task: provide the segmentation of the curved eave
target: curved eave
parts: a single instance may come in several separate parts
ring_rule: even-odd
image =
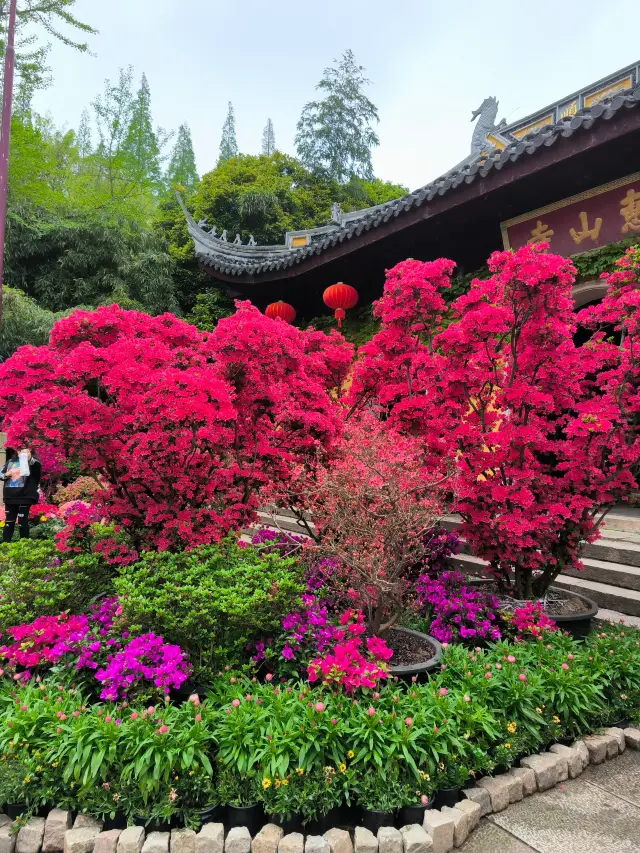
[[[640,102],[640,85],[633,90],[622,93],[574,116],[510,144],[504,150],[492,152],[489,156],[464,165],[459,171],[450,173],[407,195],[367,212],[315,243],[301,249],[287,249],[283,247],[256,247],[263,251],[257,256],[248,254],[245,247],[224,244],[230,248],[244,251],[220,253],[218,246],[210,247],[196,244],[196,256],[202,268],[219,279],[248,285],[294,277],[329,262],[422,220],[426,220],[517,179],[543,170],[549,165],[633,131],[640,130],[640,110],[634,109]],[[595,125],[599,125],[597,135],[590,132]]]

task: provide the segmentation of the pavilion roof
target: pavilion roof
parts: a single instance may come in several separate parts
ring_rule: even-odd
[[[640,104],[640,66],[633,65],[511,125],[499,125],[486,139],[494,147],[485,154],[473,155],[445,174],[420,188],[397,199],[365,210],[343,213],[334,205],[333,222],[323,227],[287,233],[284,244],[259,246],[252,240],[247,244],[242,244],[239,237],[229,243],[225,232],[219,238],[215,228],[205,231],[204,222],[196,223],[178,196],[186,218],[198,261],[214,275],[218,272],[223,278],[240,280],[283,272],[300,264],[300,274],[308,266],[304,262],[317,256],[368,231],[374,230],[424,204],[488,176],[493,170],[516,169],[519,162],[567,138],[596,129],[623,110],[634,109]],[[297,245],[304,238],[306,245]]]

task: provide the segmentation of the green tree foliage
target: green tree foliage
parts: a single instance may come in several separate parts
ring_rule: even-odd
[[[229,100],[227,116],[223,125],[219,156],[219,164],[223,163],[228,160],[238,155],[238,147],[236,138],[235,117],[233,106]]]
[[[0,360],[6,359],[21,345],[28,344],[39,346],[47,343],[53,325],[60,315],[49,311],[39,306],[36,302],[25,295],[21,290],[3,287],[3,315],[2,326],[0,330]]]
[[[166,178],[166,182],[170,189],[177,189],[187,194],[192,193],[198,184],[199,178],[196,167],[195,158],[191,134],[189,126],[185,123],[179,127],[175,143],[170,158]]]
[[[340,192],[337,185],[311,173],[294,158],[277,151],[271,157],[241,155],[220,163],[214,170],[204,175],[192,201],[197,219],[203,218],[218,228],[218,234],[225,228],[232,237],[238,232],[245,243],[252,233],[259,244],[282,243],[285,232],[325,224],[329,221],[331,205]]]
[[[272,120],[269,118],[263,131],[262,140],[262,154],[266,156],[270,156],[276,151],[275,134]]]
[[[212,331],[218,320],[231,315],[234,309],[233,302],[220,288],[213,288],[202,293],[197,294],[194,306],[185,319],[201,331]]]
[[[369,180],[373,177],[371,158],[371,149],[379,144],[379,139],[372,126],[373,122],[379,122],[377,107],[364,95],[363,88],[371,82],[364,76],[364,68],[356,63],[353,51],[347,50],[340,60],[335,60],[333,66],[325,68],[322,78],[316,88],[326,94],[323,99],[310,102],[304,106],[297,128],[295,142],[299,156],[303,164],[312,170],[325,172],[336,181],[342,183],[354,176]]]
[[[151,111],[151,93],[146,75],[143,73],[140,88],[131,106],[131,117],[123,145],[123,151],[125,162],[130,169],[139,191],[143,191],[148,188],[155,192],[159,191],[162,185],[161,149],[166,141],[166,133],[160,128],[154,132]]]

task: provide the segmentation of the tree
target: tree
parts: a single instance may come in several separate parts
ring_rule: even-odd
[[[141,190],[148,188],[156,193],[162,186],[161,151],[167,141],[167,134],[160,128],[154,131],[152,121],[150,88],[145,74],[143,73],[139,90],[132,105],[130,121],[123,144],[123,152],[129,159],[133,173]]]
[[[166,178],[166,182],[170,189],[178,189],[189,194],[194,191],[199,181],[199,177],[197,172],[190,128],[188,124],[184,123],[178,129],[176,141],[170,157]]]
[[[363,88],[371,82],[364,76],[364,68],[356,64],[353,52],[348,49],[339,61],[334,61],[333,67],[325,68],[323,76],[316,88],[327,94],[323,99],[306,104],[298,123],[295,141],[298,154],[303,164],[310,169],[325,172],[333,179],[340,183],[347,182],[353,175],[369,181],[373,176],[371,161],[371,149],[379,144],[379,139],[372,127],[372,123],[379,121],[377,107],[364,95]]]
[[[233,106],[229,100],[227,115],[222,130],[219,158],[218,163],[221,164],[230,159],[238,155],[238,147],[236,138],[235,117]]]
[[[129,195],[136,187],[135,177],[132,173],[132,164],[125,147],[135,108],[132,86],[133,69],[131,65],[125,69],[120,68],[117,83],[105,79],[103,95],[96,97],[92,103],[98,135],[98,144],[96,154],[97,177],[105,179],[111,202],[123,195]]]
[[[502,588],[519,598],[539,598],[565,567],[580,568],[581,543],[593,540],[607,511],[632,490],[640,456],[640,438],[637,431],[640,378],[638,348],[640,292],[637,283],[640,261],[628,258],[620,271],[609,278],[610,290],[601,307],[587,313],[579,322],[594,326],[612,323],[623,339],[618,348],[599,331],[586,347],[576,348],[573,338],[577,324],[570,293],[576,271],[569,260],[547,253],[546,243],[491,255],[488,281],[474,280],[468,293],[455,300],[447,329],[441,330],[446,306],[439,291],[449,286],[453,263],[444,259],[427,264],[409,260],[389,271],[384,295],[374,310],[381,320],[381,331],[364,347],[350,393],[353,409],[374,407],[391,428],[422,437],[429,451],[458,459],[457,510],[464,517],[463,533],[474,553],[487,560]]]
[[[79,458],[82,468],[100,476],[106,487],[97,496],[104,515],[131,533],[136,550],[190,547],[212,542],[253,520],[259,490],[266,482],[286,479],[337,440],[341,426],[330,392],[336,381],[345,379],[352,351],[338,336],[302,332],[283,322],[270,320],[245,302],[232,317],[221,320],[212,334],[198,334],[192,326],[167,314],[156,318],[111,306],[91,312],[76,311],[55,325],[48,346],[23,348],[0,367],[0,390],[4,403],[4,423],[14,444],[29,439],[59,455]]]
[[[185,320],[191,323],[200,331],[212,331],[219,320],[229,316],[233,313],[233,302],[220,288],[213,288],[205,292],[197,294],[194,305]]]
[[[4,360],[11,356],[20,346],[27,344],[38,346],[47,343],[51,330],[59,315],[42,308],[33,300],[24,295],[22,291],[11,288],[5,287],[3,298],[3,321],[0,333],[0,360]]]
[[[262,140],[262,154],[266,156],[271,156],[275,151],[275,135],[272,120],[269,118],[263,131]]]
[[[81,113],[81,118],[76,137],[76,142],[78,149],[78,156],[83,159],[89,157],[93,150],[91,127],[89,113],[86,109]]]

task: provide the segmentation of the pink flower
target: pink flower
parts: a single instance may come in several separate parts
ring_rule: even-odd
[[[188,701],[192,703],[195,707],[200,705],[200,700],[198,694],[194,694],[189,695],[189,699]]]
[[[568,660],[572,660],[574,659],[574,655],[570,653],[567,656]]]
[[[195,716],[195,721],[197,722],[201,722],[202,717],[200,713],[197,713]]]
[[[404,721],[407,726],[409,727],[411,726],[413,721],[411,717],[406,717]]]
[[[463,701],[468,702],[470,702],[470,696],[467,694],[466,693],[463,697]]]
[[[484,678],[488,680],[489,679],[491,678],[491,674],[490,672],[486,672],[484,676]]]
[[[334,716],[332,719],[331,717],[331,724],[335,726],[337,724],[337,720]]]
[[[105,717],[105,721],[106,723],[110,723],[112,719],[113,718],[109,715],[106,715]]]
[[[568,664],[563,662],[561,666],[561,667],[563,670],[567,670],[569,669],[569,665]]]
[[[374,716],[376,713],[375,709],[371,706],[370,706],[367,711],[367,714],[370,716]]]
[[[226,714],[230,714],[231,713],[231,709],[229,708],[225,708],[225,712]]]
[[[270,682],[273,678],[273,674],[271,673],[267,673],[265,677],[266,681]]]
[[[25,705],[21,705],[20,708],[20,710],[24,712],[25,711],[27,710],[27,706]]]
[[[511,654],[507,656],[507,661],[510,663],[514,663],[516,662],[516,658],[512,655]]]
[[[130,719],[135,721],[136,720],[138,719],[138,715],[135,711],[131,713],[130,718]]]
[[[519,679],[519,680],[523,682],[527,680],[526,677],[527,676],[523,673],[520,673],[518,677]]]
[[[429,800],[428,796],[424,794],[422,794],[420,798],[420,801],[422,805],[427,805],[429,801]]]
[[[237,699],[232,700],[232,706],[237,708],[238,707],[240,706],[240,700],[236,698]]]
[[[165,734],[169,731],[168,726],[163,724],[159,727],[158,732],[161,734]]]
[[[319,713],[323,712],[325,707],[323,703],[319,701],[316,703],[314,707],[315,711]]]
[[[446,688],[442,687],[439,690],[440,697],[441,696],[445,697],[448,693],[448,691]]]

